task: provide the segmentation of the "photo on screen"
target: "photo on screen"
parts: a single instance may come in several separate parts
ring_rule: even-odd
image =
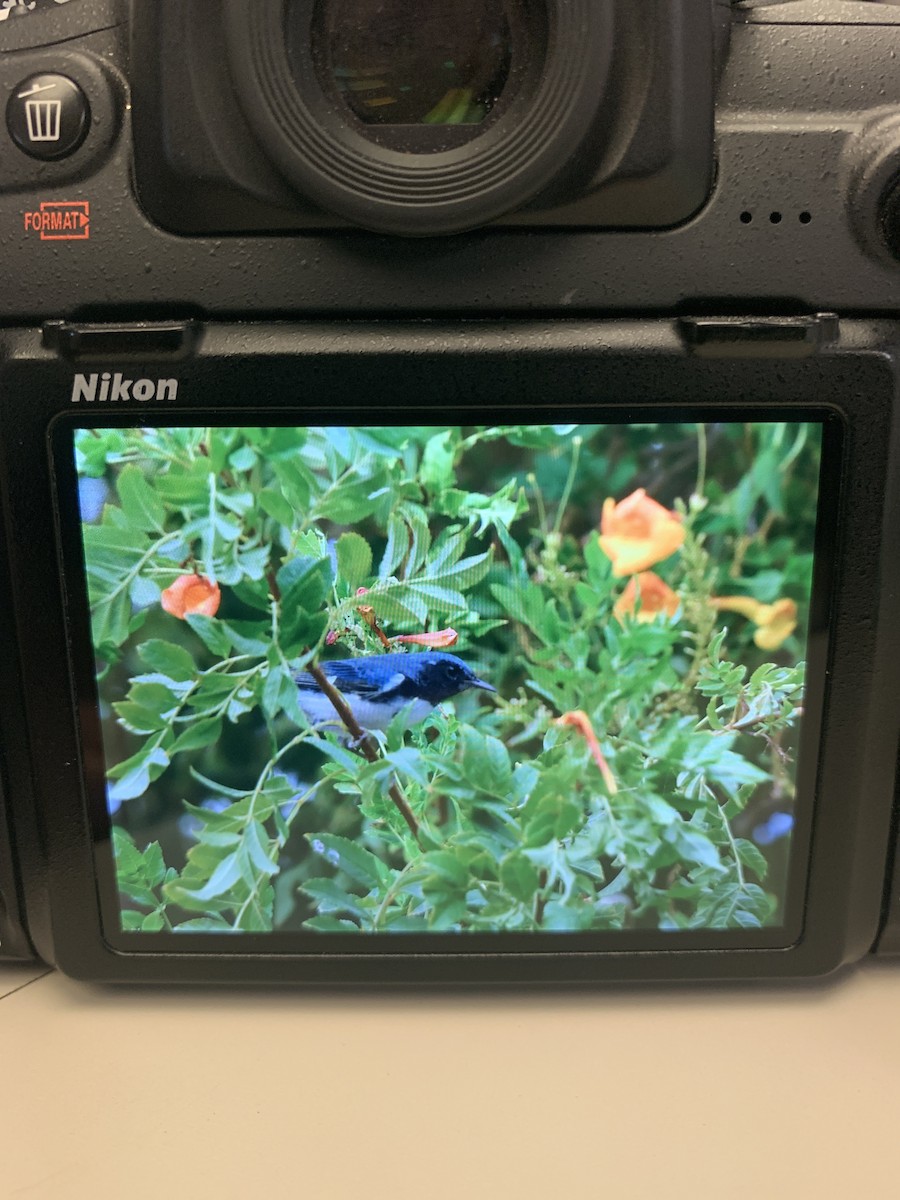
[[[731,422],[555,425],[77,428],[73,437],[96,672],[96,697],[120,932],[348,934],[576,934],[778,929],[790,887],[822,443],[820,423]]]

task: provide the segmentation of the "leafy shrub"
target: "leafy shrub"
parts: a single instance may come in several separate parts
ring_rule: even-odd
[[[340,428],[182,428],[81,430],[75,439],[114,848],[125,930],[495,931],[735,928],[782,921],[788,843],[754,835],[774,812],[792,813],[818,482],[819,428],[782,424],[666,425]],[[427,644],[448,646],[499,690],[464,692],[409,729],[401,715],[362,752],[332,728],[310,727],[298,702],[295,674],[335,656],[428,652]],[[640,488],[657,507],[648,519],[649,556],[617,560],[615,536],[641,535]]]

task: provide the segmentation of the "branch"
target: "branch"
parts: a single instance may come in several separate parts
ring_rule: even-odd
[[[370,742],[367,732],[360,726],[343,696],[328,679],[319,664],[310,664],[307,668],[321,690],[331,703],[347,730],[353,737],[361,752],[368,761],[373,763],[379,761],[379,755]],[[418,822],[395,781],[389,786],[388,793],[418,843],[419,839],[419,831]]]
[[[732,721],[718,729],[711,731],[711,736],[721,736],[728,733],[745,731],[763,723],[772,720],[781,716],[780,710],[760,713],[751,713],[739,719]],[[788,715],[802,717],[803,713],[803,706],[798,706]]]

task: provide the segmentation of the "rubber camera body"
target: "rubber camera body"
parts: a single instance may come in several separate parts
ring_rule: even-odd
[[[900,4],[865,0],[462,0],[451,6],[423,0],[39,0],[0,6],[0,264],[0,614],[6,634],[0,674],[0,957],[42,959],[79,978],[127,982],[495,983],[787,978],[825,974],[869,954],[900,954],[895,778],[900,719],[898,389],[900,338]]]

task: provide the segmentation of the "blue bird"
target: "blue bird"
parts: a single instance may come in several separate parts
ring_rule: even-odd
[[[321,663],[325,676],[342,695],[362,729],[384,731],[397,713],[408,706],[407,727],[417,724],[427,716],[437,704],[473,687],[495,693],[495,687],[478,677],[470,667],[457,657],[442,652],[376,654]],[[302,673],[295,676],[300,705],[311,724],[340,724],[334,707],[311,675]]]

